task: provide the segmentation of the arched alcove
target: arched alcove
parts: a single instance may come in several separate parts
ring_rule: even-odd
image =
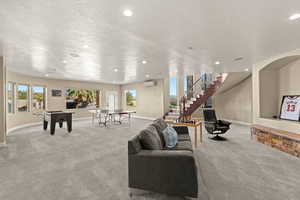
[[[300,55],[294,55],[278,59],[268,64],[259,71],[259,100],[260,108],[259,110],[260,118],[264,118],[271,119],[279,116],[282,97],[284,95],[300,95]]]

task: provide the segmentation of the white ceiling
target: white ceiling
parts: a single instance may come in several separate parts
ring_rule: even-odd
[[[300,47],[300,20],[289,21],[289,16],[295,13],[300,13],[300,0],[254,0],[250,1],[232,0],[221,1],[217,0],[72,0],[1,0],[0,9],[0,43],[9,70],[31,75],[44,77],[47,73],[50,77],[66,79],[94,81],[113,83],[125,83],[145,80],[148,73],[153,79],[182,74],[190,74],[202,71],[234,72],[243,71],[254,63],[264,58],[295,49]],[[132,17],[125,17],[122,13],[124,9],[130,9],[134,12]],[[221,65],[213,65],[216,60],[221,61]],[[239,57],[244,57],[239,61],[233,61]],[[142,60],[147,60],[148,64],[142,64]],[[117,68],[118,72],[113,71]]]

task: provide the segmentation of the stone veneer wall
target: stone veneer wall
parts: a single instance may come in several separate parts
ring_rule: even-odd
[[[276,129],[264,127],[264,126],[257,125],[253,125],[251,128],[251,135],[255,137],[257,141],[267,145],[274,148],[278,149],[282,151],[298,157],[300,157],[300,135],[298,134],[288,132]]]

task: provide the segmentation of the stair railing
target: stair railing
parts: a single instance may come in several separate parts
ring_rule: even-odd
[[[197,95],[202,95],[204,92],[205,91],[212,86],[215,81],[217,81],[221,83],[226,79],[227,74],[223,73],[204,73],[206,74],[201,74],[200,78],[194,82],[187,92],[180,100],[179,104],[180,112],[180,120],[186,119],[186,112],[185,112],[187,108],[186,106],[187,102],[192,100],[192,98],[197,98]],[[188,98],[188,94],[189,96],[191,98]]]

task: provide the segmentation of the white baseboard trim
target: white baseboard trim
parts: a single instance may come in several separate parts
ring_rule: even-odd
[[[35,122],[33,123],[29,123],[13,127],[13,128],[8,129],[7,133],[11,133],[12,132],[20,129],[25,128],[41,125],[42,125],[42,122]],[[156,119],[156,118],[147,117],[139,116],[132,116],[132,118],[142,119],[146,120],[150,120],[152,121]],[[78,118],[73,118],[73,121],[86,120],[91,120],[91,117],[82,117]],[[0,145],[1,147],[1,143]]]
[[[39,125],[42,125],[41,122],[37,122],[33,123],[29,123],[17,126],[14,127],[7,130],[7,134],[8,133],[24,128],[26,128]]]
[[[91,120],[93,118],[91,117],[80,117],[78,118],[73,118],[73,121],[86,120]]]
[[[240,121],[227,119],[223,119],[225,120],[233,123],[236,124],[248,126],[251,126],[253,124],[246,122]]]
[[[156,118],[149,117],[137,116],[133,115],[132,118],[141,119],[154,121]]]
[[[7,145],[7,143],[5,141],[4,143],[0,143],[0,147],[6,147]]]
[[[36,122],[32,123],[28,123],[23,125],[16,126],[7,130],[7,134],[8,133],[24,128],[32,127],[35,126],[42,125],[42,122]],[[78,118],[73,118],[73,121],[86,120],[91,119],[91,117],[82,117]]]

